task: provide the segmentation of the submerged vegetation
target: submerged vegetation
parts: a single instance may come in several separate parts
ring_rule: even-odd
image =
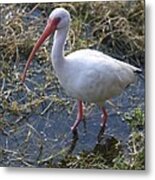
[[[97,49],[116,58],[139,67],[144,70],[145,65],[144,32],[144,1],[138,0],[137,1],[91,2],[58,3],[4,4],[0,4],[0,166],[41,167],[82,168],[115,169],[145,169],[145,151],[144,95],[144,73],[140,76],[138,84],[128,89],[127,93],[112,100],[114,104],[107,103],[108,111],[115,114],[109,116],[108,126],[105,132],[100,131],[99,122],[100,113],[93,104],[87,104],[85,110],[86,122],[86,129],[80,123],[79,134],[79,139],[73,139],[70,130],[70,126],[73,122],[76,116],[75,100],[67,97],[54,74],[49,55],[51,45],[50,41],[46,41],[37,54],[33,63],[28,72],[28,76],[25,84],[21,84],[20,80],[20,76],[32,47],[43,30],[50,12],[57,7],[63,7],[70,11],[72,20],[71,27],[65,49],[66,54],[81,48],[92,48]],[[120,127],[119,132],[115,130]]]

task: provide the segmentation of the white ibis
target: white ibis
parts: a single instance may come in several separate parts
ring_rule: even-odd
[[[83,118],[83,101],[95,103],[101,108],[103,114],[101,124],[104,127],[106,123],[108,115],[104,107],[104,102],[113,96],[120,95],[123,91],[127,87],[132,83],[134,83],[136,78],[135,74],[142,71],[140,69],[126,63],[120,61],[98,51],[94,50],[86,49],[82,49],[74,52],[64,57],[64,46],[69,29],[70,21],[70,15],[68,11],[62,8],[55,8],[50,15],[45,28],[42,34],[36,43],[29,57],[23,73],[22,80],[23,82],[25,79],[27,70],[36,52],[47,37],[54,33],[54,41],[52,49],[51,57],[53,66],[57,76],[62,86],[66,91],[68,95],[73,97],[78,100],[78,109],[77,118],[73,125],[71,129],[74,133],[76,130],[78,125]]]

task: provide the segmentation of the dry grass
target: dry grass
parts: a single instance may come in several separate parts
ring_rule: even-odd
[[[87,47],[99,49],[104,52],[110,54],[119,58],[123,60],[129,61],[131,60],[133,64],[138,64],[136,65],[144,64],[144,1],[128,2],[122,2],[117,1],[115,2],[111,2],[67,3],[63,3],[55,4],[57,3],[45,4],[28,4],[6,5],[1,5],[1,11],[2,17],[1,30],[1,42],[0,46],[1,58],[3,60],[12,60],[16,61],[27,57],[34,43],[42,31],[45,24],[47,18],[50,13],[54,8],[59,6],[64,7],[70,11],[72,17],[72,21],[71,28],[68,40],[68,51],[72,51],[81,48],[87,48]],[[47,56],[46,51],[40,55]]]

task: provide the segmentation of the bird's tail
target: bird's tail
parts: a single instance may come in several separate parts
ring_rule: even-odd
[[[135,66],[134,73],[141,74],[142,72],[143,71],[139,68],[136,68]]]

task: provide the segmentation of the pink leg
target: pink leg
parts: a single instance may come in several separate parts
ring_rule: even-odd
[[[108,115],[105,108],[103,106],[102,111],[103,113],[101,117],[102,118],[101,125],[103,127],[105,127],[107,122]]]
[[[79,100],[78,103],[78,110],[77,117],[72,127],[71,128],[72,132],[74,132],[79,124],[83,118],[83,105],[82,101]]]

